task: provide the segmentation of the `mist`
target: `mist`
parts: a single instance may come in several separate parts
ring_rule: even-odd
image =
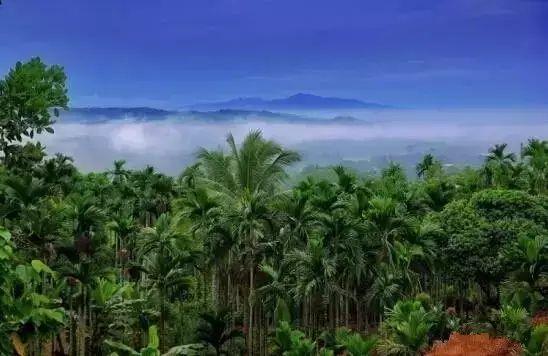
[[[521,143],[532,137],[545,139],[548,135],[548,110],[477,110],[415,111],[411,110],[336,112],[310,112],[298,114],[319,119],[311,122],[272,122],[259,117],[243,120],[237,119],[220,122],[202,122],[177,116],[163,120],[150,121],[141,119],[123,118],[116,120],[93,122],[75,122],[63,119],[54,125],[55,134],[39,136],[39,140],[46,145],[48,154],[60,152],[73,157],[77,166],[84,171],[95,171],[108,169],[116,159],[126,159],[129,167],[138,168],[150,165],[168,174],[178,174],[186,166],[194,162],[196,151],[201,147],[210,149],[225,148],[225,138],[230,131],[239,142],[250,130],[261,130],[266,138],[275,140],[302,153],[303,161],[294,169],[298,170],[308,165],[326,165],[342,163],[363,162],[379,165],[392,160],[403,160],[410,164],[419,159],[423,153],[432,152],[450,164],[477,164],[490,145],[506,141],[515,152]],[[343,123],[329,122],[325,119],[340,115],[351,116],[360,120],[356,123]]]

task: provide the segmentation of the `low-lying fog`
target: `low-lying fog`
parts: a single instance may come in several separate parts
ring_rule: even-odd
[[[77,166],[86,171],[108,169],[115,159],[126,159],[129,167],[138,168],[149,164],[169,174],[177,174],[187,165],[195,161],[195,153],[199,147],[213,148],[222,147],[227,133],[232,132],[239,141],[251,130],[260,129],[264,135],[302,153],[304,161],[298,165],[297,169],[310,165],[328,165],[342,162],[358,169],[378,168],[391,160],[400,161],[410,168],[425,152],[432,152],[447,163],[458,164],[478,164],[490,145],[506,141],[514,151],[519,150],[519,144],[531,137],[547,139],[548,135],[548,110],[474,110],[432,111],[395,110],[376,112],[323,112],[306,113],[308,117],[329,118],[340,115],[351,116],[365,121],[361,124],[316,122],[312,123],[270,122],[259,118],[245,121],[201,122],[180,117],[157,121],[135,120],[129,118],[97,123],[84,123],[61,119],[55,126],[55,134],[39,137],[50,153],[61,152],[74,157]]]

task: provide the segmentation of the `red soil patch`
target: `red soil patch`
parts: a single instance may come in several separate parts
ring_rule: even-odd
[[[464,335],[457,333],[452,333],[448,341],[435,344],[426,354],[426,356],[508,356],[521,355],[521,345],[506,338],[494,338],[485,333],[481,334]]]
[[[531,324],[534,326],[537,326],[543,324],[548,324],[548,310],[543,310],[536,313],[531,320]]]

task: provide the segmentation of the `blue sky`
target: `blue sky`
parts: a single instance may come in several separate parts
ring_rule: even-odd
[[[517,107],[548,107],[548,0],[434,0],[430,1],[388,0],[378,1],[356,0],[159,0],[152,1],[99,0],[4,0],[0,8],[0,73],[4,73],[17,61],[39,56],[49,63],[64,65],[69,77],[72,106],[128,106],[143,105],[170,108],[177,108],[190,103],[220,100],[243,96],[280,97],[300,92],[355,98],[397,106],[422,108]]]

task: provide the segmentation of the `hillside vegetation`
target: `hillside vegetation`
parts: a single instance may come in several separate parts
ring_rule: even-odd
[[[115,161],[110,171],[84,174],[76,170],[71,158],[61,154],[46,156],[43,145],[31,139],[38,133],[53,133],[53,117],[68,104],[63,69],[34,60],[16,65],[0,83],[0,355],[354,355],[479,355],[484,349],[499,355],[521,352],[531,356],[548,354],[547,300],[548,276],[548,140],[530,139],[519,153],[509,153],[504,143],[491,147],[482,167],[449,174],[435,157],[427,155],[417,165],[417,179],[409,179],[395,161],[377,177],[360,179],[343,167],[333,167],[334,181],[308,177],[288,189],[286,169],[299,160],[299,154],[263,137],[260,131],[252,131],[239,143],[229,133],[224,151],[200,150],[194,163],[177,177],[166,176],[149,167],[141,170],[126,170],[124,161]]]

